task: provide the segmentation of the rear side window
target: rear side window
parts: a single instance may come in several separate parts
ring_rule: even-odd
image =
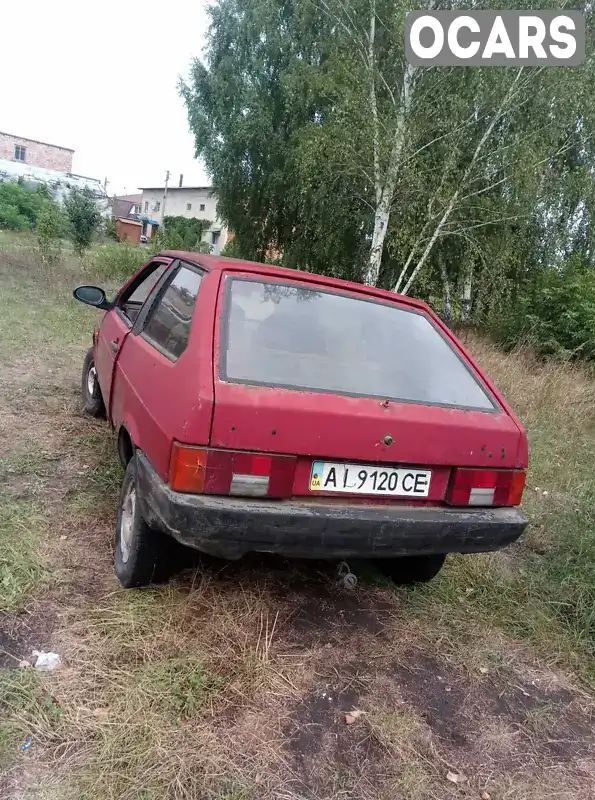
[[[182,266],[165,287],[148,314],[143,331],[144,336],[161,349],[167,355],[175,360],[183,353],[187,346],[194,308],[201,280],[201,274]]]
[[[494,411],[495,406],[479,381],[430,320],[422,314],[393,305],[285,284],[234,279],[228,282],[223,331],[221,366],[222,379],[228,381],[343,394],[387,398],[409,402]]]
[[[162,263],[157,265],[155,269],[142,281],[126,299],[126,302],[138,303],[140,304],[144,303],[153,288],[161,278],[168,266],[168,263]]]

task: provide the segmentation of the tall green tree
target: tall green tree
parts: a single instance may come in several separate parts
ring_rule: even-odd
[[[404,53],[405,4],[378,0],[220,0],[212,6],[206,58],[194,62],[189,80],[181,86],[197,148],[213,177],[219,199],[219,212],[236,235],[242,254],[262,259],[270,249],[281,250],[286,264],[361,281],[402,292],[440,293],[445,313],[469,319],[474,313],[485,313],[531,270],[579,245],[592,260],[593,231],[589,181],[593,184],[593,54],[581,69],[444,68],[418,69],[407,64]]]

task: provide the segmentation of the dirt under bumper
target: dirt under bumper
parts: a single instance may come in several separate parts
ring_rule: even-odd
[[[249,552],[265,552],[302,558],[387,558],[411,555],[488,552],[499,549],[517,540],[527,526],[527,518],[515,508],[475,508],[466,510],[437,507],[346,505],[292,500],[280,501],[175,493],[164,483],[141,452],[137,451],[138,473],[138,495],[144,517],[149,525],[171,535],[181,543],[212,555],[234,560]]]

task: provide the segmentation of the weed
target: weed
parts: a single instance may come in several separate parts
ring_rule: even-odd
[[[62,710],[45,688],[39,674],[30,669],[22,670],[0,670],[0,768],[4,768],[14,759],[19,747],[29,735],[38,740],[52,735],[62,716]]]
[[[127,243],[109,243],[97,247],[89,256],[87,260],[87,270],[99,279],[125,281],[148,260],[147,252],[138,246]]]
[[[39,508],[31,503],[10,501],[10,498],[0,496],[0,540],[2,544],[0,551],[0,612],[13,611],[22,608],[26,598],[33,588],[37,587],[46,576],[38,554],[39,544],[45,528],[45,521]]]

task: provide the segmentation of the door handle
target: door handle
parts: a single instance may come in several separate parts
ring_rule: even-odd
[[[113,353],[117,353],[120,347],[119,341],[115,340],[111,340],[110,345],[113,352]]]

